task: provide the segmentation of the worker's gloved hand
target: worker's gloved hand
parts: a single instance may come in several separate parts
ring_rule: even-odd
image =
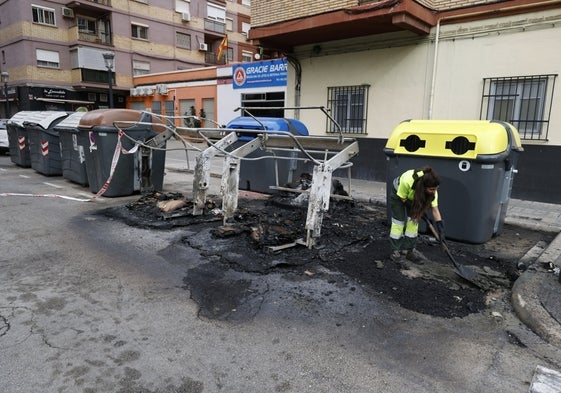
[[[408,198],[404,203],[405,206],[408,212],[410,212],[412,207],[412,200],[411,202]]]
[[[441,241],[444,241],[446,237],[445,234],[445,230],[444,221],[442,220],[436,222],[436,228],[437,230]]]

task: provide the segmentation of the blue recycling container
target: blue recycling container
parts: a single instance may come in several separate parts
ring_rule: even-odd
[[[307,169],[303,161],[296,158],[302,157],[299,150],[295,149],[291,151],[275,151],[274,155],[279,159],[267,158],[254,161],[242,161],[240,168],[240,174],[239,189],[268,193],[272,192],[272,186],[276,186],[278,177],[278,186],[284,186],[293,183],[296,178]],[[256,117],[242,116],[231,120],[225,127],[230,129],[242,130],[237,132],[239,141],[232,145],[232,150],[254,138],[257,134],[253,132],[244,133],[243,130],[263,130],[267,132],[282,132],[300,136],[308,136],[309,132],[305,124],[298,120],[290,118]],[[259,150],[251,153],[245,158],[257,158],[273,155],[273,152]]]

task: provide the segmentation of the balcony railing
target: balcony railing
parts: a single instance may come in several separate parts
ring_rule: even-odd
[[[217,59],[217,54],[211,51],[207,51],[205,54],[205,62],[206,64],[217,65],[225,65],[226,61],[225,56],[222,56],[220,60]]]
[[[86,0],[90,2],[99,4],[107,6],[111,6],[111,0]]]
[[[81,41],[85,41],[93,43],[103,44],[106,45],[110,45],[112,44],[110,35],[108,34],[102,34],[82,32],[78,32],[78,39]]]
[[[204,22],[204,27],[206,31],[210,31],[215,32],[221,34],[225,34],[226,30],[226,25],[225,23],[210,19],[205,19]]]

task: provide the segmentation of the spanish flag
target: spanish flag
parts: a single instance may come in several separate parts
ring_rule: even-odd
[[[220,60],[224,52],[228,53],[227,52],[228,48],[228,39],[226,35],[221,42],[218,48],[217,56],[217,60]]]

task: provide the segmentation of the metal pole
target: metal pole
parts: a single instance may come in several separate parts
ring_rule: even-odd
[[[10,118],[10,106],[8,96],[8,85],[7,80],[4,84],[4,94],[5,100],[6,114],[6,118]]]
[[[4,84],[4,88],[5,108],[5,112],[6,110],[5,116],[6,118],[10,118],[10,109],[8,95],[8,87],[9,73],[6,71],[2,71],[1,74],[1,80]]]
[[[109,86],[109,107],[111,110],[114,106],[113,99],[112,77],[112,69],[110,68],[108,68]]]
[[[112,71],[113,67],[114,69],[115,54],[112,52],[106,52],[102,54],[104,61],[108,71],[109,99],[109,108],[112,109],[114,105],[113,98],[113,94]]]

